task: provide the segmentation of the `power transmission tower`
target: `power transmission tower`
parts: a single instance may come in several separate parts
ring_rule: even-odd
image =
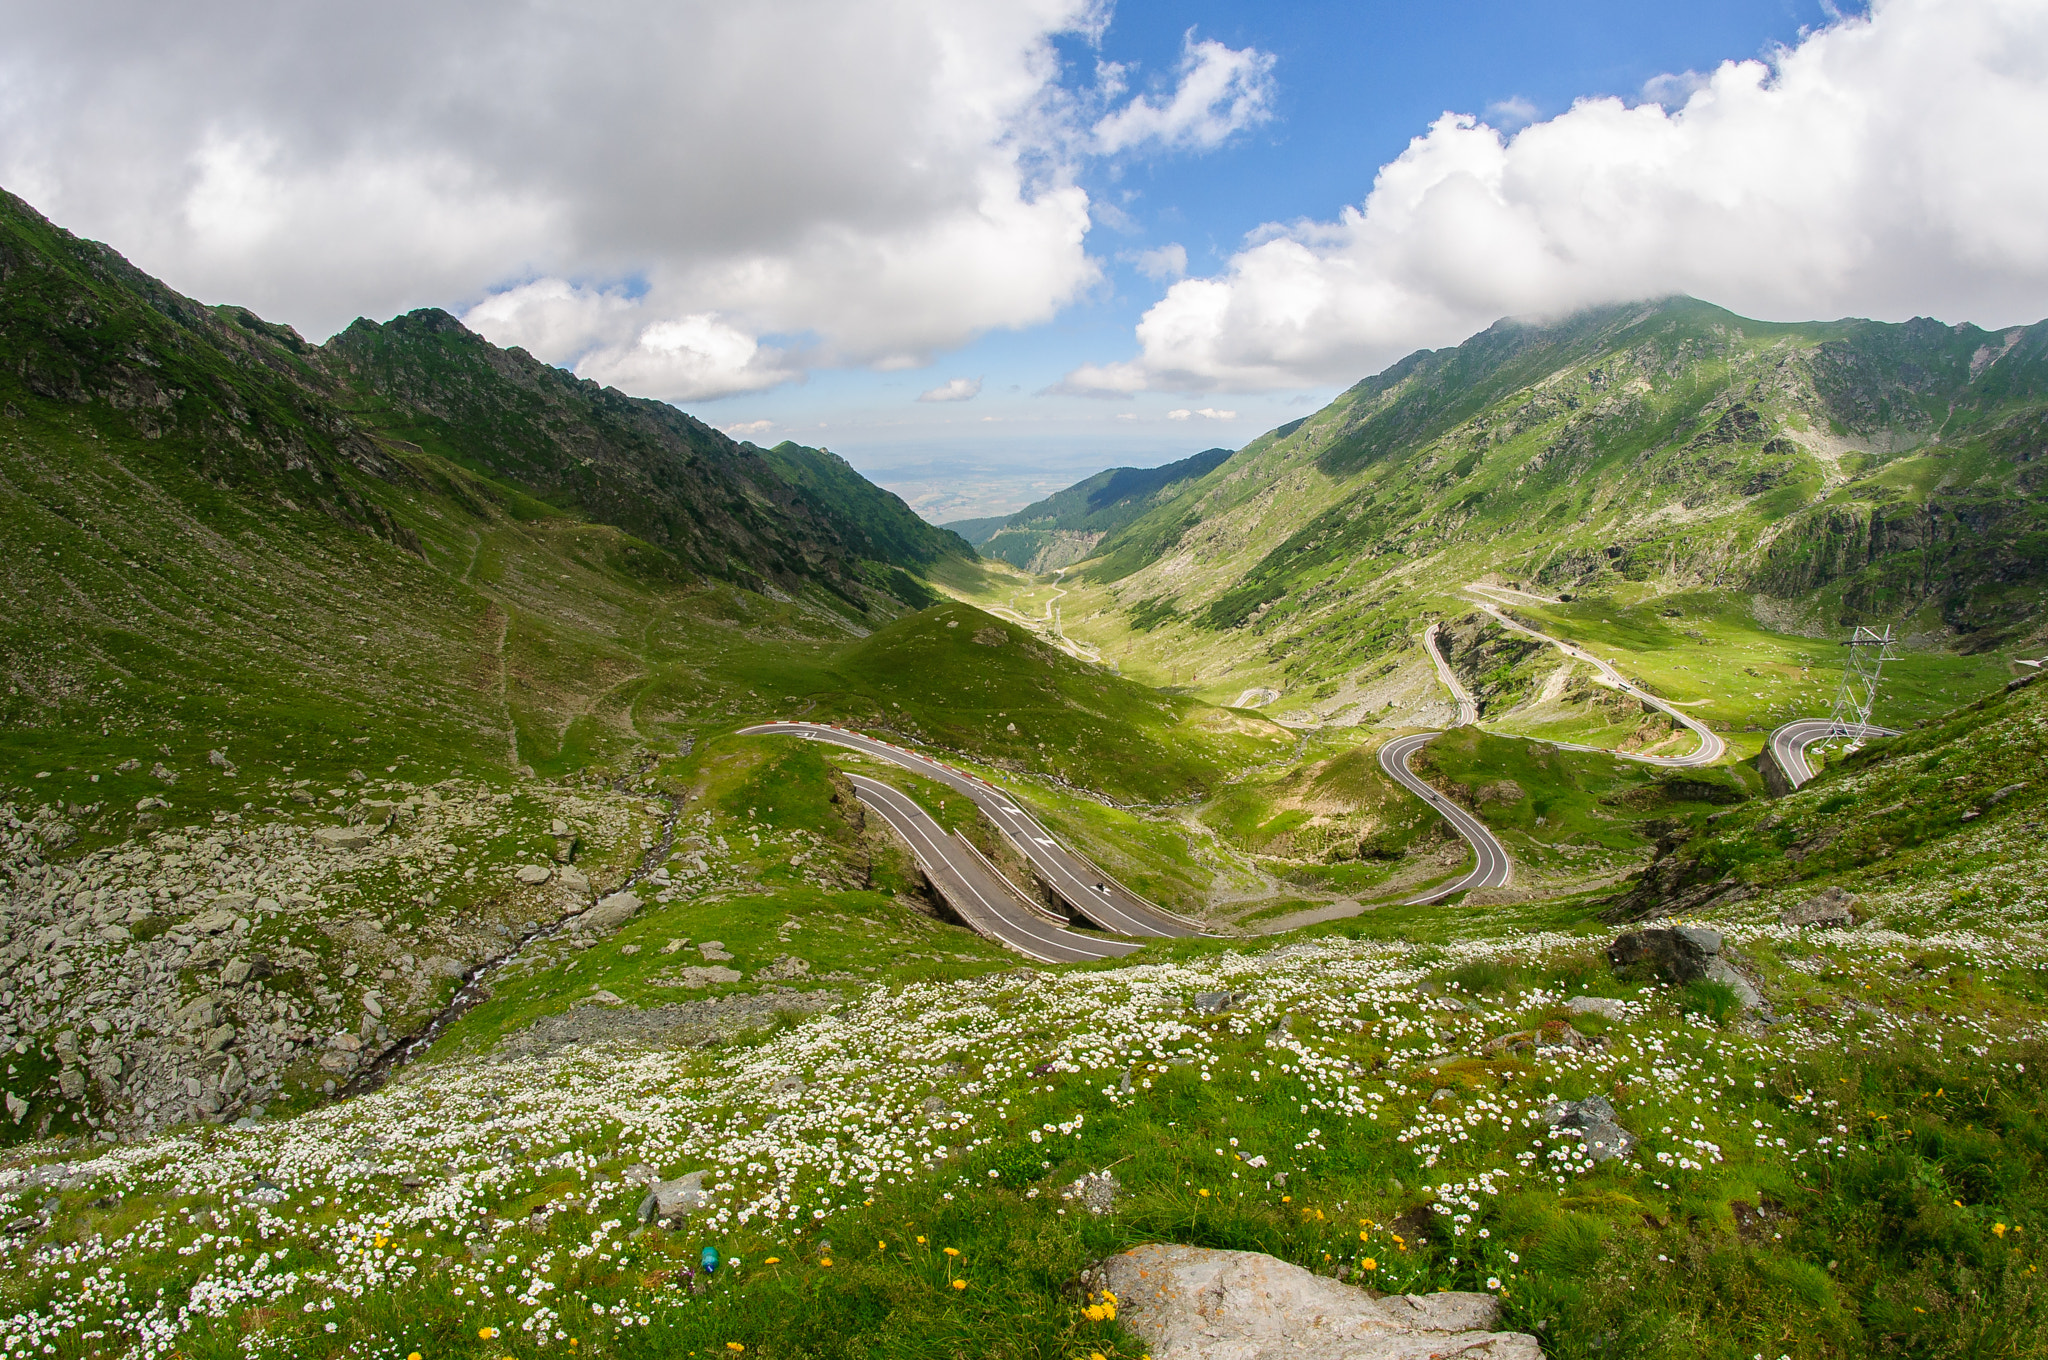
[[[1844,642],[1848,652],[1830,718],[1830,736],[1847,736],[1860,739],[1868,727],[1878,693],[1882,666],[1885,661],[1894,659],[1892,627],[1887,624],[1882,631],[1858,625],[1852,638]]]

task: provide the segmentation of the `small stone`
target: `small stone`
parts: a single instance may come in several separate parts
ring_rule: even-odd
[[[1109,1170],[1086,1173],[1071,1183],[1061,1192],[1064,1199],[1077,1202],[1093,1216],[1102,1216],[1112,1212],[1117,1198],[1123,1187]]]
[[[700,943],[697,947],[702,957],[709,961],[718,962],[731,960],[734,956],[725,949],[722,941],[708,940]]]
[[[1219,992],[1205,992],[1196,994],[1193,1000],[1193,1009],[1202,1014],[1220,1014],[1230,1010],[1234,1002],[1233,993],[1226,991]]]
[[[629,957],[636,955],[641,952],[642,946],[635,944],[620,946],[619,952],[622,956]]]
[[[516,872],[515,876],[520,883],[531,885],[545,884],[552,876],[553,871],[549,866],[537,864],[528,864],[520,867]]]
[[[1626,1014],[1624,1004],[1617,999],[1583,995],[1570,998],[1565,1004],[1566,1011],[1573,1014],[1596,1014],[1617,1022],[1624,1019]]]

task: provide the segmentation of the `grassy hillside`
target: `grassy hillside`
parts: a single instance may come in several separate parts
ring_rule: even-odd
[[[1107,469],[1004,518],[960,522],[951,526],[985,553],[1031,571],[1053,570],[1086,556],[1099,541],[1135,520],[1229,458],[1232,451],[1218,448],[1151,469],[1117,468]]]
[[[1474,580],[1637,606],[1659,596],[1718,590],[1762,631],[1811,636],[1870,621],[1898,623],[1921,650],[1984,652],[2040,642],[2045,510],[2039,477],[2048,325],[1997,333],[1931,322],[1764,324],[1681,299],[1592,312],[1546,327],[1505,321],[1456,349],[1417,354],[1353,388],[1317,414],[1274,431],[1101,543],[1064,608],[1070,634],[1093,643],[1134,674],[1221,698],[1258,683],[1283,694],[1276,711],[1369,717],[1379,671],[1414,667],[1413,641],[1427,618],[1465,612],[1460,588]],[[1411,692],[1387,682],[1399,719],[1413,718]]]
[[[972,547],[956,533],[927,524],[897,496],[869,482],[835,454],[786,441],[760,455],[785,483],[798,490],[818,514],[830,520],[854,551],[872,562],[926,571],[945,558],[974,559]]]
[[[2037,1355],[2048,1328],[2040,972],[2047,919],[2036,782],[2044,735],[2038,687],[2017,690],[1858,756],[1788,800],[1683,812],[1667,858],[1706,857],[1755,891],[1708,917],[1771,1003],[1773,1023],[1734,1011],[1724,988],[1649,986],[1610,973],[1597,900],[1483,909],[1391,909],[1296,933],[1274,951],[1194,939],[1157,947],[1132,963],[1029,973],[981,966],[976,950],[842,877],[869,851],[828,797],[817,750],[739,742],[695,757],[693,832],[726,878],[756,880],[776,914],[740,916],[730,894],[681,899],[605,945],[537,960],[505,995],[559,997],[539,1024],[474,1011],[433,1060],[382,1093],[297,1116],[16,1163],[0,1185],[35,1221],[10,1240],[0,1302],[17,1332],[76,1347],[135,1344],[145,1327],[191,1356],[240,1355],[252,1344],[300,1354],[619,1355],[752,1352],[791,1357],[1141,1355],[1141,1345],[1073,1285],[1082,1267],[1132,1241],[1167,1240],[1257,1250],[1388,1291],[1481,1290],[1555,1356]],[[750,981],[665,1010],[562,1002],[620,986],[652,997],[713,930]],[[1601,1162],[1543,1118],[1549,1103],[1600,1096],[1640,1146]],[[670,1229],[633,1230],[644,1175],[704,1170],[708,1204]],[[1825,931],[1779,925],[1777,910],[1835,885],[1853,894],[1858,926]],[[1076,1176],[1106,1168],[1119,1182],[1114,1211],[1098,1218],[1062,1194]],[[1902,834],[1892,803],[1954,778],[1942,813]],[[797,983],[751,981],[767,956],[809,964]],[[1220,1017],[1191,1009],[1192,994],[1219,989],[1245,996]]]

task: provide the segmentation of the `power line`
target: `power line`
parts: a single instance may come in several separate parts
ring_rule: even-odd
[[[1831,737],[1847,736],[1860,739],[1868,728],[1878,694],[1883,662],[1896,658],[1892,625],[1886,625],[1881,632],[1873,628],[1858,625],[1852,638],[1842,643],[1849,649],[1829,720]]]

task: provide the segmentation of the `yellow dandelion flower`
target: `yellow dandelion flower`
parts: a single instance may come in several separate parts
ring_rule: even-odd
[[[1101,1291],[1101,1296],[1104,1300],[1113,1305],[1119,1301],[1114,1292],[1106,1288]]]
[[[1994,1223],[1992,1230],[1996,1236],[2002,1238],[2008,1230],[2008,1226],[2002,1222]]]
[[[747,1348],[741,1343],[728,1341],[725,1345],[727,1350],[735,1353],[742,1352]]]
[[[771,1265],[780,1263],[781,1258],[774,1256],[770,1256],[765,1259],[765,1264]]]
[[[957,1248],[948,1247],[943,1249],[944,1253],[950,1257],[957,1257],[961,1254]]]
[[[1210,1191],[1205,1188],[1200,1188],[1197,1193],[1201,1197],[1210,1197]]]
[[[486,1326],[479,1329],[478,1335],[480,1339],[486,1340],[495,1339],[500,1333],[496,1327]]]
[[[886,1241],[878,1241],[877,1246],[878,1252],[885,1252],[887,1249],[887,1245]]]
[[[915,1239],[918,1244],[926,1244],[927,1240],[925,1236],[919,1234]]]
[[[1292,1203],[1291,1195],[1283,1195],[1281,1198],[1281,1202],[1286,1203]]]
[[[1369,1232],[1361,1230],[1358,1235],[1360,1241],[1369,1241]]]
[[[952,1281],[952,1287],[956,1290],[964,1290],[968,1287],[966,1279],[956,1279]]]
[[[421,1353],[417,1351],[413,1351],[407,1356],[407,1360],[422,1360]]]
[[[820,1265],[823,1267],[830,1267],[833,1265],[833,1261],[828,1257],[820,1259]]]
[[[1366,1257],[1359,1263],[1364,1270],[1373,1271],[1377,1269],[1377,1263],[1374,1257]]]

